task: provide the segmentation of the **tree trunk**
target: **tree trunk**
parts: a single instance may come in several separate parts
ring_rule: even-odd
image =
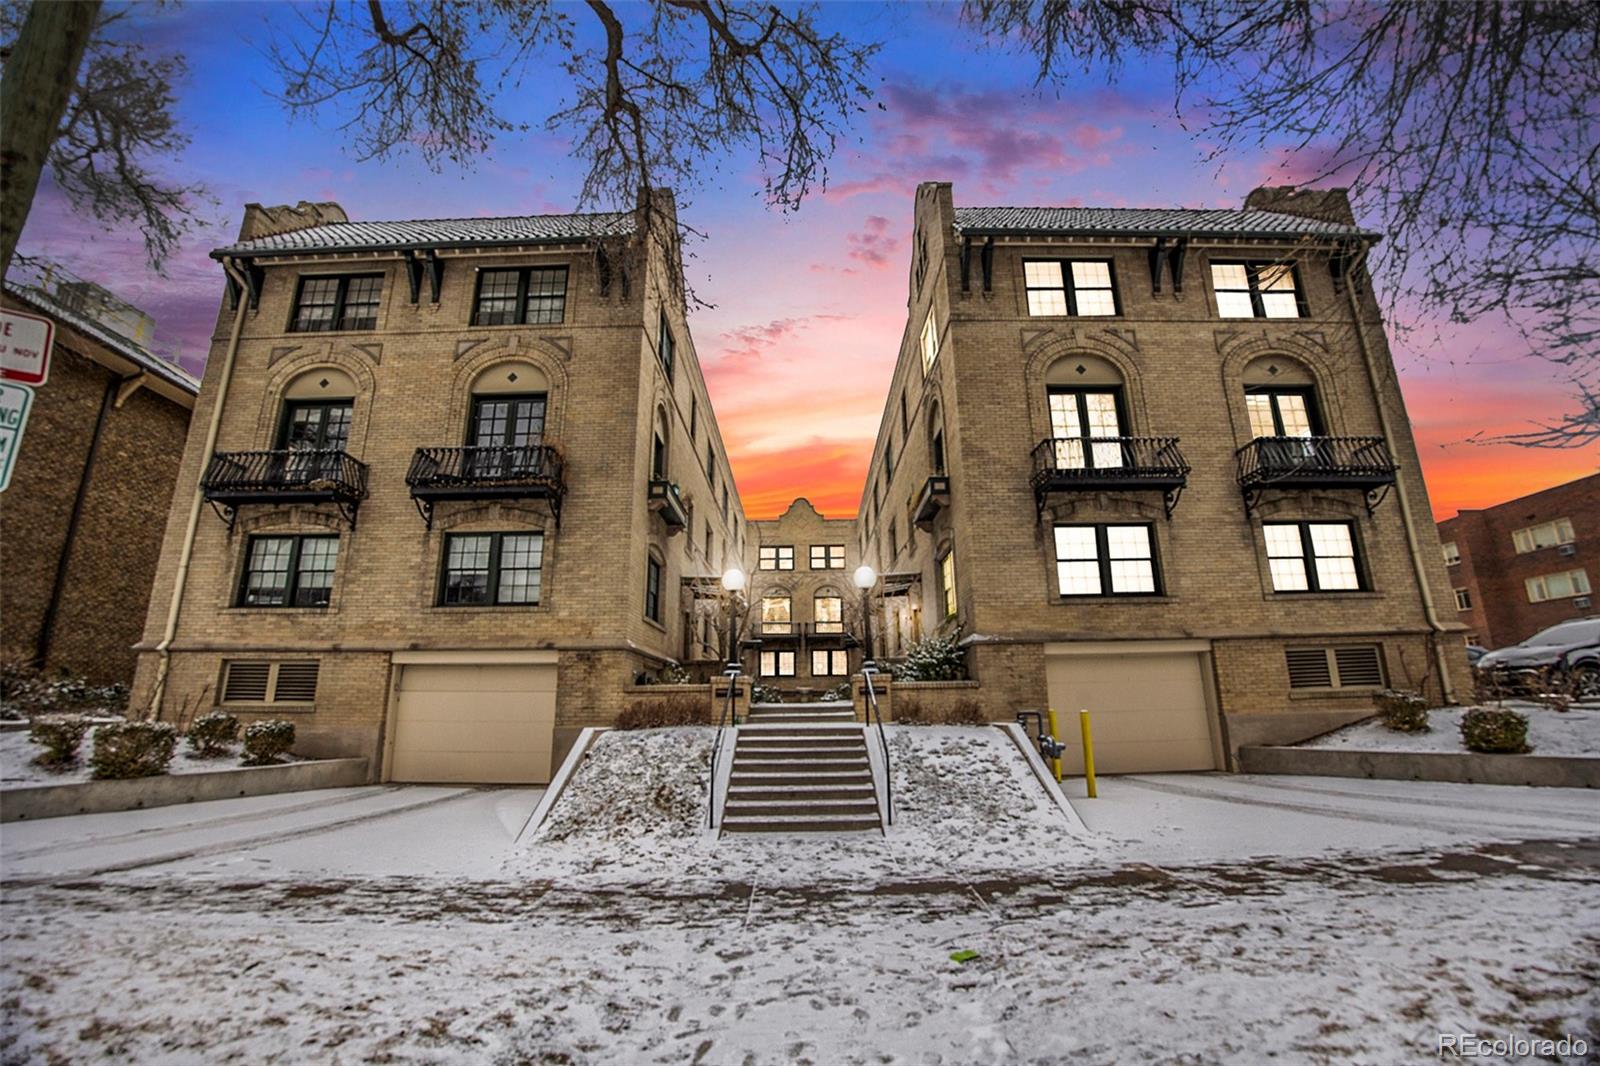
[[[94,28],[101,4],[100,0],[34,0],[4,69],[3,89],[0,93],[0,278],[7,274],[43,169],[76,85],[80,63]]]

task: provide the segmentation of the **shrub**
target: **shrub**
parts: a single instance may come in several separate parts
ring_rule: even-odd
[[[686,695],[673,695],[664,697],[636,700],[618,716],[613,727],[619,730],[632,730],[712,724],[710,705],[706,698]]]
[[[751,703],[782,703],[782,690],[775,687],[759,684],[753,684],[751,691]]]
[[[239,738],[239,721],[234,715],[219,711],[214,711],[197,717],[191,724],[186,735],[189,748],[198,755],[204,757],[215,757],[230,754],[230,745]]]
[[[1524,753],[1531,750],[1527,743],[1528,720],[1526,716],[1508,709],[1479,707],[1470,709],[1461,717],[1460,730],[1464,744],[1470,751],[1482,753]]]
[[[292,722],[278,719],[269,719],[253,722],[246,727],[243,734],[243,766],[260,766],[277,764],[281,756],[289,753],[295,743],[295,728]]]
[[[52,769],[64,769],[78,763],[79,748],[89,724],[79,716],[48,716],[33,719],[29,734],[32,741],[43,746],[45,750],[33,760],[35,764]]]
[[[896,695],[893,700],[892,713],[894,722],[908,724],[932,724],[928,721],[925,707],[918,699]]]
[[[1410,733],[1426,732],[1430,730],[1427,700],[1417,692],[1385,689],[1376,695],[1375,702],[1381,721],[1391,731]]]
[[[7,661],[0,664],[0,702],[12,711],[29,717],[56,712],[92,710],[121,714],[126,710],[129,689],[123,684],[93,685],[83,677],[64,673],[52,676],[45,675],[23,662]]]
[[[956,701],[944,717],[946,724],[955,725],[978,726],[985,725],[989,722],[979,702],[975,699],[968,697]]]
[[[965,652],[959,646],[957,632],[942,636],[930,636],[912,645],[903,661],[895,667],[893,677],[898,680],[919,681],[965,680],[967,676]]]
[[[848,701],[852,699],[851,684],[848,680],[835,685],[822,693],[820,699],[827,702]]]
[[[174,754],[178,736],[175,728],[168,723],[146,722],[125,722],[102,725],[95,730],[90,761],[93,776],[98,779],[122,779],[161,775],[165,773]]]
[[[896,695],[893,702],[893,716],[896,723],[920,725],[946,725],[977,726],[986,725],[988,720],[977,700],[969,697],[959,699],[940,709],[930,709],[921,699]]]

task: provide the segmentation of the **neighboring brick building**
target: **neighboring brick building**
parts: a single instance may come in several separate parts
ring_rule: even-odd
[[[1600,555],[1600,475],[1593,475],[1487,508],[1462,511],[1437,526],[1460,621],[1468,628],[1468,641],[1495,649],[1514,644],[1558,622],[1594,615],[1592,581],[1600,577],[1594,566]]]
[[[49,381],[37,388],[10,486],[0,500],[0,652],[6,660],[82,675],[97,683],[130,682],[161,545],[161,531],[170,503],[199,382],[119,331],[138,314],[98,287],[53,270],[47,275],[22,269],[6,285],[0,306],[52,319],[56,327]],[[129,313],[114,317],[106,313],[114,308]]]
[[[1108,770],[1219,768],[1240,743],[1299,740],[1371,712],[1371,694],[1385,684],[1426,686],[1432,699],[1448,698],[1465,680],[1464,654],[1423,479],[1362,252],[1377,237],[1356,227],[1344,193],[1257,189],[1242,210],[956,208],[949,183],[924,183],[916,192],[908,317],[858,516],[862,556],[881,571],[919,575],[908,599],[886,599],[891,628],[959,628],[984,708],[995,721],[1048,702],[1061,711],[1093,710],[1098,762]]]
[[[859,592],[852,583],[852,574],[860,564],[855,519],[828,519],[819,514],[808,500],[800,497],[777,519],[750,522],[752,533],[747,562],[751,569],[749,640],[761,642],[751,648],[745,664],[761,684],[801,694],[816,694],[848,685],[848,679],[861,665]]]
[[[675,286],[662,250],[634,254],[634,213],[374,223],[349,222],[337,204],[302,204],[295,208],[248,206],[237,243],[213,253],[231,273],[231,295],[224,299],[155,585],[135,692],[171,720],[219,705],[244,716],[290,716],[305,754],[368,755],[374,776],[394,780],[543,781],[581,727],[611,722],[635,680],[678,660],[710,657],[694,591],[741,554],[747,528]]]

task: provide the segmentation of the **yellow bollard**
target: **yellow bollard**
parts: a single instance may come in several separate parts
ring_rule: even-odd
[[[1097,798],[1097,794],[1091,734],[1090,715],[1088,709],[1080,709],[1080,720],[1083,754],[1084,769],[1086,780],[1088,798]]]
[[[1059,740],[1059,735],[1056,716],[1053,708],[1047,708],[1047,715],[1049,734],[1053,739]],[[1050,760],[1055,779],[1059,783],[1062,779],[1061,760],[1058,754]]]

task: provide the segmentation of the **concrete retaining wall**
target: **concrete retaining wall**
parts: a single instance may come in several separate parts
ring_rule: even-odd
[[[1239,748],[1239,770],[1245,773],[1348,777],[1393,780],[1410,780],[1578,788],[1600,788],[1600,757],[1571,757],[1458,753],[1372,752],[1305,748],[1248,746]]]
[[[16,787],[0,791],[0,822],[106,812],[306,790],[357,786],[367,784],[367,758],[347,758],[300,762],[276,766],[240,768],[122,780],[95,781],[73,784]]]

